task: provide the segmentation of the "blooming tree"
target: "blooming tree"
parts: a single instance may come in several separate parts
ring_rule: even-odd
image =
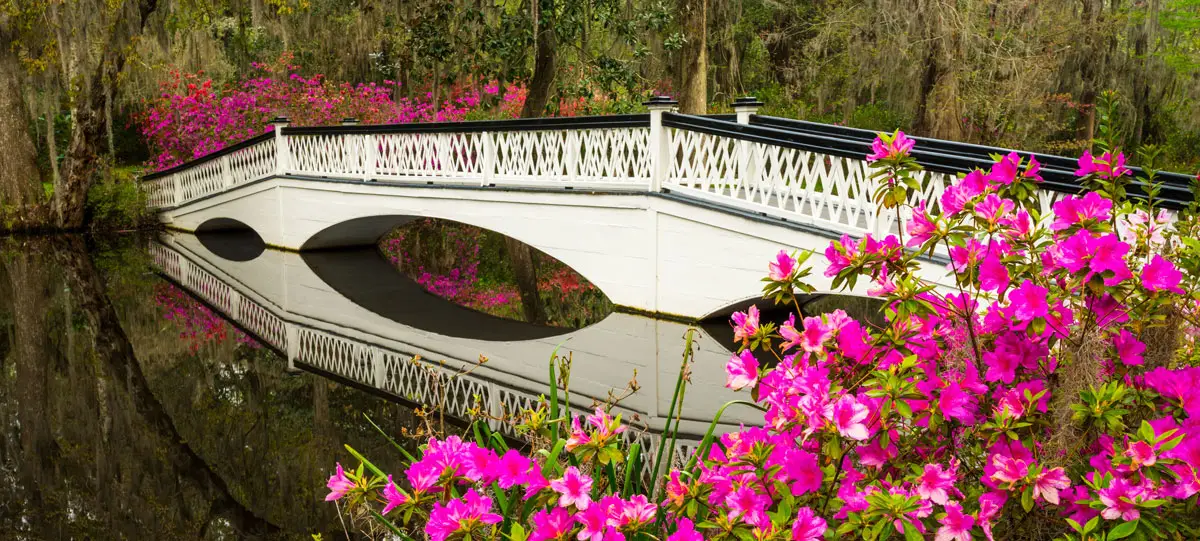
[[[1195,538],[1200,532],[1200,373],[1190,341],[1152,342],[1179,329],[1193,337],[1199,243],[1178,238],[1176,230],[1195,231],[1191,214],[1177,224],[1148,203],[1123,196],[1129,173],[1119,152],[1080,158],[1078,176],[1108,189],[1064,197],[1043,214],[1039,198],[1040,164],[1015,153],[999,157],[990,169],[966,173],[936,201],[910,206],[910,190],[920,188],[912,141],[899,132],[878,138],[868,159],[874,167],[879,207],[909,217],[896,235],[835,240],[825,251],[825,274],[839,290],[869,280],[869,293],[882,299],[886,324],[875,327],[837,311],[817,317],[796,313],[779,326],[762,321],[757,307],[732,316],[738,350],[727,363],[728,387],[747,391],[764,414],[762,425],[704,440],[689,462],[659,478],[656,458],[650,487],[638,483],[640,449],[622,451],[620,422],[601,407],[585,419],[531,410],[544,426],[570,425],[569,432],[534,441],[524,454],[476,425],[475,442],[454,436],[429,441],[398,484],[381,472],[331,477],[331,498],[347,497],[403,537],[613,540],[786,539],[1050,539]],[[764,296],[786,306],[798,306],[797,296],[810,291],[804,255],[781,253],[769,265]],[[918,270],[948,257],[953,283],[930,284]]]

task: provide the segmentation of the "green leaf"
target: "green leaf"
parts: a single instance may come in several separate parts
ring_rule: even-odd
[[[1132,535],[1139,525],[1140,520],[1137,520],[1129,522],[1125,522],[1113,528],[1109,533],[1107,539],[1112,540],[1121,539]]]
[[[373,428],[377,431],[410,462],[415,462],[416,458],[393,439],[366,414],[364,412],[363,416]]]
[[[1027,513],[1030,512],[1034,504],[1031,488],[1027,488],[1022,492],[1021,499],[1021,503],[1022,507]]]
[[[349,445],[347,444],[343,446],[356,458],[360,461],[377,476],[386,478],[387,475],[381,470],[375,466],[358,452]]]

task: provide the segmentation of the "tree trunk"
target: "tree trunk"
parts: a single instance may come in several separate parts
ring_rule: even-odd
[[[20,88],[21,70],[18,60],[12,51],[12,37],[8,32],[9,20],[0,14],[0,151],[5,156],[0,162],[0,205],[21,206],[37,201],[36,188],[40,180],[36,162],[36,150],[29,132],[29,119]]]
[[[551,89],[556,72],[556,57],[555,4],[554,0],[534,0],[533,4],[535,25],[535,61],[534,70],[526,100],[521,113],[522,118],[543,117],[550,95]]]
[[[104,135],[105,121],[104,117],[106,86],[110,86],[115,93],[117,76],[122,71],[134,33],[140,33],[148,17],[157,8],[157,0],[139,0],[135,11],[123,7],[114,25],[102,58],[85,87],[89,90],[77,107],[74,129],[63,169],[64,180],[63,185],[62,204],[59,209],[58,226],[64,229],[76,229],[84,224],[86,195],[91,185],[96,167],[98,155],[97,148]]]
[[[505,237],[506,249],[513,268],[522,303],[523,311],[526,321],[532,323],[544,323],[547,319],[537,287],[538,283],[536,268],[530,246],[509,237]]]
[[[679,93],[679,112],[686,114],[705,114],[707,103],[707,0],[677,0],[677,13],[685,40],[680,52]]]

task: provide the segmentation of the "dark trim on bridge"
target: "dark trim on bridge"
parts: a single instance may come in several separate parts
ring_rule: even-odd
[[[274,136],[273,130],[264,133],[223,148],[206,155],[181,164],[171,168],[147,174],[142,176],[142,181],[151,180],[173,174],[210,161],[223,156],[231,154],[254,145],[261,142],[271,140]]]
[[[553,117],[501,120],[391,124],[372,125],[368,124],[298,127],[282,127],[282,135],[382,134],[401,133],[468,133],[491,132],[566,130],[650,127],[649,113],[638,114],[568,117]]]
[[[708,118],[670,113],[663,115],[663,126],[672,127],[735,139],[861,160],[869,153],[876,132],[843,127],[771,117],[752,116],[750,126]],[[947,174],[964,174],[976,169],[987,169],[994,163],[990,154],[1007,154],[1013,150],[925,138],[914,138],[918,142],[911,155],[926,169]],[[1020,154],[1036,156],[1043,165],[1041,173],[1045,181],[1038,186],[1044,189],[1074,194],[1086,191],[1075,176],[1076,160],[1064,157],[1016,151]],[[1158,206],[1178,210],[1186,207],[1193,199],[1189,176],[1178,173],[1159,172],[1159,179],[1164,183],[1156,202]],[[1126,186],[1130,197],[1145,198],[1146,183],[1137,179]],[[1142,173],[1142,168],[1130,168],[1136,173]]]

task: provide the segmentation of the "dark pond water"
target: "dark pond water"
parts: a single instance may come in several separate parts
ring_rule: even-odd
[[[397,455],[366,418],[409,446],[424,425],[412,407],[437,401],[453,420],[474,405],[501,417],[531,405],[546,388],[547,365],[556,345],[571,353],[571,404],[580,409],[636,378],[640,390],[621,403],[640,438],[653,438],[670,397],[688,326],[615,312],[602,293],[561,264],[532,253],[536,278],[523,288],[506,239],[449,224],[418,223],[391,234],[378,248],[299,255],[264,249],[253,234],[159,235],[85,241],[71,237],[7,240],[0,247],[0,539],[310,539],[313,532],[344,539],[334,506],[324,502],[324,483],[335,461],[352,462],[342,444],[351,444],[388,471],[400,471]],[[697,331],[695,374],[682,430],[697,439],[720,404],[733,396],[723,389],[723,365],[730,352],[728,325],[720,320]],[[523,294],[538,295],[531,316]],[[728,426],[755,418],[732,416]],[[471,374],[450,378],[454,371],[467,369]]]

